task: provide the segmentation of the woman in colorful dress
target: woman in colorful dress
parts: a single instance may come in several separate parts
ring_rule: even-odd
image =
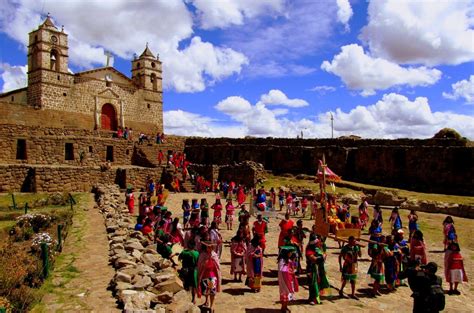
[[[410,260],[413,261],[418,261],[422,264],[427,264],[427,259],[426,248],[423,237],[423,233],[418,230],[414,232],[412,237],[410,241]]]
[[[184,199],[182,203],[183,219],[184,228],[187,229],[189,226],[189,222],[191,214],[191,207],[189,203],[189,199]]]
[[[252,228],[253,236],[258,235],[260,239],[260,246],[262,249],[262,253],[263,255],[266,247],[266,240],[265,235],[268,231],[267,224],[267,222],[263,220],[262,215],[260,212],[257,215],[257,219],[254,223]]]
[[[201,213],[201,224],[207,227],[209,226],[209,206],[206,198],[202,198],[201,201],[200,207]]]
[[[214,250],[218,255],[220,260],[221,257],[223,241],[222,236],[219,231],[217,223],[214,220],[211,224],[209,231],[210,239],[214,246]]]
[[[242,281],[242,275],[246,275],[246,266],[245,262],[246,258],[247,246],[243,237],[243,233],[240,229],[235,236],[231,240],[230,253],[231,251],[231,267],[230,274],[234,276],[234,281]],[[237,279],[237,274],[239,278]]]
[[[199,256],[199,252],[195,248],[195,242],[189,241],[186,248],[181,252],[178,258],[182,263],[182,267],[180,271],[180,276],[183,281],[183,284],[186,291],[190,290],[192,297],[192,303],[194,304],[196,303],[195,298],[196,292],[198,285],[198,274],[197,267]]]
[[[457,242],[457,236],[454,225],[454,222],[451,216],[447,216],[443,222],[444,242],[444,249],[445,251],[449,243],[453,242]]]
[[[295,262],[294,260],[296,256],[291,250],[283,249],[279,252],[278,263],[278,278],[279,288],[281,307],[281,312],[289,312],[288,305],[289,301],[295,300],[295,293],[298,292],[299,285],[295,273]]]
[[[384,260],[385,276],[385,280],[387,287],[389,291],[395,291],[395,282],[397,281],[399,270],[399,257],[400,249],[398,245],[394,240],[394,236],[386,236],[386,247],[384,247],[386,252]]]
[[[392,233],[396,233],[397,230],[402,228],[402,221],[400,216],[398,207],[395,207],[392,211],[389,221],[391,223]]]
[[[377,242],[379,242],[381,241],[382,233],[382,229],[381,225],[376,219],[372,220],[371,225],[369,228],[369,236],[370,234],[369,240]],[[369,243],[368,247],[368,251],[370,251],[370,250],[374,244],[373,243]]]
[[[309,202],[307,198],[308,197],[303,196],[301,203],[302,213],[302,217],[305,218],[309,203]]]
[[[463,262],[463,258],[460,252],[460,248],[458,243],[452,242],[448,246],[445,255],[445,276],[446,280],[449,284],[449,288],[448,295],[459,295],[461,294],[458,290],[459,283],[465,282],[469,281],[465,271]]]
[[[414,232],[414,231],[419,230],[418,223],[418,216],[414,210],[411,210],[409,216],[408,214],[409,226],[409,238],[410,240],[412,236]]]
[[[278,193],[279,207],[280,211],[282,211],[284,205],[285,197],[285,193],[282,188],[280,188]]]
[[[280,229],[280,232],[278,242],[278,247],[280,247],[284,245],[285,244],[284,240],[288,235],[289,231],[293,228],[294,224],[293,220],[290,219],[290,214],[287,212],[285,215],[285,219],[282,220],[279,225]]]
[[[377,296],[381,296],[380,289],[380,284],[384,281],[385,277],[384,259],[386,254],[386,250],[382,244],[384,240],[382,238],[381,243],[373,245],[369,251],[369,255],[370,255],[372,259],[369,268],[368,273],[370,277],[374,279],[373,288],[372,292],[374,297]]]
[[[130,215],[133,215],[134,213],[135,199],[133,191],[134,191],[133,188],[129,188],[128,190],[127,188],[126,198],[126,202],[129,212]]]
[[[376,219],[381,226],[383,224],[383,220],[382,211],[379,205],[377,203],[374,207],[373,218],[375,221]]]
[[[260,292],[262,283],[263,271],[263,250],[260,245],[260,237],[256,234],[251,241],[249,246],[247,250],[246,258],[247,270],[247,286],[255,292]]]
[[[197,199],[192,199],[191,209],[191,213],[190,220],[189,222],[191,227],[199,226],[200,222],[199,219],[200,211],[200,207]]]
[[[342,284],[339,293],[339,297],[344,297],[343,290],[348,280],[351,285],[351,298],[358,300],[360,299],[355,295],[355,291],[358,269],[358,258],[361,257],[361,251],[360,246],[357,245],[354,237],[350,236],[348,239],[348,244],[342,247],[341,252],[339,256],[339,263],[340,271],[342,274]],[[340,261],[344,260],[343,265]]]
[[[363,230],[364,230],[368,223],[369,219],[368,208],[368,204],[366,200],[364,198],[363,201],[359,206],[359,219],[362,231]]]
[[[326,275],[324,264],[326,257],[324,242],[314,234],[310,234],[309,242],[306,248],[307,268],[307,272],[309,280],[309,300],[308,300],[311,305],[317,304],[321,304],[320,296],[323,292],[324,289],[330,288],[330,285]]]
[[[221,203],[220,198],[216,198],[216,200],[214,204],[210,208],[214,210],[213,220],[217,225],[218,226],[221,224],[222,220],[222,210],[223,208]]]
[[[176,217],[171,224],[170,229],[171,242],[174,243],[172,244],[178,243],[182,246],[184,246],[184,233],[182,229],[182,225],[179,222],[179,218]]]
[[[246,200],[246,196],[244,188],[242,185],[239,185],[238,190],[237,188],[237,193],[236,197],[237,199],[238,205],[242,205],[245,201]]]
[[[286,201],[286,211],[287,213],[291,213],[292,209],[293,202],[293,198],[291,194],[291,193],[288,192],[288,194],[285,201]]]
[[[226,211],[226,215],[225,220],[227,226],[227,230],[232,230],[233,226],[234,214],[235,208],[232,203],[232,199],[228,199],[225,207]]]
[[[214,302],[216,294],[221,291],[221,273],[220,264],[218,256],[215,252],[210,242],[201,242],[201,252],[199,256],[198,263],[198,295],[199,299],[203,294],[205,297],[205,301],[203,305],[204,307],[208,307],[213,313]]]

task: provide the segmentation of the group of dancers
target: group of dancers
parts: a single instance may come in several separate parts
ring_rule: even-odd
[[[177,256],[181,263],[179,274],[183,281],[185,288],[191,292],[194,304],[197,297],[205,296],[204,306],[213,311],[216,294],[221,291],[222,278],[221,265],[222,252],[227,242],[230,250],[231,264],[230,274],[237,283],[245,276],[245,285],[255,292],[260,292],[264,275],[264,259],[266,259],[267,238],[269,219],[262,213],[266,210],[258,203],[267,203],[267,194],[262,188],[253,196],[256,207],[255,221],[250,223],[251,215],[244,203],[246,197],[239,192],[222,199],[218,193],[213,204],[209,205],[206,198],[183,200],[182,207],[183,214],[182,223],[161,203],[152,203],[153,192],[141,199],[138,220],[136,228],[156,243],[158,252],[165,258],[169,259],[177,266],[173,258]],[[289,209],[279,224],[280,232],[278,239],[278,279],[281,308],[283,312],[288,311],[288,303],[294,299],[299,289],[299,277],[306,272],[309,293],[308,304],[322,304],[321,296],[326,294],[331,287],[325,265],[327,260],[326,247],[327,236],[320,236],[316,226],[311,229],[303,227],[303,221],[299,220],[295,223],[291,218]],[[398,275],[409,266],[427,264],[428,260],[423,235],[418,224],[418,215],[412,210],[408,216],[409,232],[408,240],[405,239],[402,221],[398,208],[393,209],[388,222],[388,228],[384,222],[381,208],[377,205],[368,231],[370,237],[367,252],[371,259],[368,273],[373,280],[371,296],[381,296],[380,289],[385,281],[387,291],[391,292],[404,283]],[[449,215],[443,223],[445,255],[445,277],[450,286],[449,294],[459,294],[458,285],[467,279],[453,220]],[[357,238],[351,236],[342,247],[338,259],[341,281],[339,296],[359,300],[356,291],[356,284],[358,276],[358,264],[362,254],[363,247]],[[369,224],[368,203],[364,200],[359,207],[359,215],[357,219],[351,219],[349,206],[344,203],[344,210],[331,200],[326,202],[325,208],[313,200],[307,208],[325,210],[328,215],[340,219],[342,210],[345,222],[337,227],[355,227],[364,228]],[[234,230],[234,218],[239,222],[235,234],[226,242],[220,231],[221,224],[225,223],[228,231]],[[173,244],[179,244],[184,248],[180,254],[173,254]],[[352,288],[348,296],[343,292],[348,282]],[[390,233],[384,236],[382,230],[385,225]],[[130,197],[128,193],[127,200],[130,208]],[[301,266],[306,257],[306,267]],[[212,220],[209,214],[213,211]],[[309,241],[304,245],[306,237]]]

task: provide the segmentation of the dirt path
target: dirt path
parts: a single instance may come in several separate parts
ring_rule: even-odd
[[[120,312],[111,293],[107,288],[114,274],[113,268],[108,265],[108,253],[109,247],[102,215],[94,207],[93,195],[89,194],[87,200],[77,207],[71,228],[62,253],[57,259],[55,268],[51,278],[46,283],[44,288],[47,293],[43,298],[41,303],[34,308],[33,312]]]
[[[231,282],[230,267],[230,254],[228,244],[224,248],[221,262],[223,277],[223,286],[222,291],[216,298],[216,312],[253,312],[258,313],[280,312],[279,296],[276,263],[278,232],[279,234],[278,220],[272,218],[267,236],[267,256],[264,260],[264,274],[263,287],[260,293],[253,293],[242,283]],[[322,298],[324,304],[316,306],[311,306],[307,304],[308,291],[306,285],[305,275],[300,275],[300,290],[297,296],[297,300],[289,308],[294,312],[313,312],[317,311],[336,312],[412,312],[411,290],[407,287],[401,287],[395,292],[375,298],[369,297],[368,293],[371,281],[366,274],[369,266],[370,261],[365,247],[362,259],[359,265],[359,278],[356,294],[360,297],[360,301],[338,298],[338,289],[331,288],[331,294]],[[474,312],[474,304],[473,283],[463,284],[461,290],[463,294],[459,296],[446,296],[447,303],[445,312]],[[340,274],[338,270],[337,260],[339,251],[335,242],[328,238],[328,256],[326,264],[327,273],[332,286],[339,288],[340,284]],[[175,215],[181,217],[181,207],[182,199],[202,198],[206,197],[210,204],[214,203],[215,196],[209,193],[205,195],[199,194],[170,194],[167,205]],[[443,276],[443,253],[437,252],[442,249],[441,241],[432,242],[427,238],[429,254],[428,258],[437,262],[440,267],[438,274]],[[442,221],[445,216],[440,214],[419,213],[420,220],[425,220],[427,227],[439,229]],[[465,249],[463,253],[469,278],[474,279],[472,251]],[[474,220],[456,218],[457,222],[461,220],[465,227],[474,228]],[[220,230],[226,242],[233,236],[235,231]],[[311,227],[312,221],[305,219],[304,223],[306,227]],[[407,214],[402,210],[404,221]],[[384,212],[384,216],[388,216],[388,212]],[[346,292],[350,291],[347,286]],[[234,225],[235,230],[238,225]]]

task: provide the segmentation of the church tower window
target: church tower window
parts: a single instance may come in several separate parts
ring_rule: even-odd
[[[153,73],[150,75],[150,79],[152,86],[153,91],[157,91],[157,80],[156,75],[157,74]]]
[[[59,55],[57,51],[53,49],[50,54],[50,68],[51,70],[59,72],[59,63],[60,65],[59,59]]]

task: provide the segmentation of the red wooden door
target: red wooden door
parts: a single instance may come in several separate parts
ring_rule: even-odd
[[[113,131],[117,130],[117,122],[116,113],[114,107],[110,104],[108,103],[103,105],[101,113],[101,125],[102,129],[107,130],[113,130]]]

